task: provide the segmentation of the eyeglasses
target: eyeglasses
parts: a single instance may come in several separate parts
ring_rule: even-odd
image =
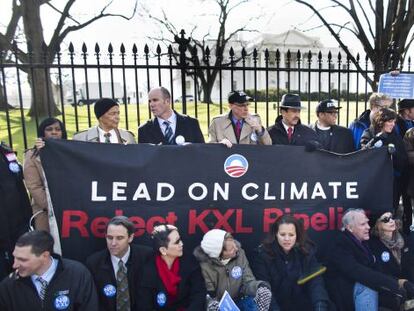
[[[395,220],[394,216],[390,215],[392,216],[385,217],[380,219],[381,222],[383,223],[387,223],[392,220]]]

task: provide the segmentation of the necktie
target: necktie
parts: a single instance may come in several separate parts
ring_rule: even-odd
[[[121,259],[118,263],[118,270],[116,275],[117,285],[116,310],[119,311],[130,311],[130,301],[128,285],[128,280],[127,275],[126,268],[122,260]]]
[[[107,143],[111,143],[110,139],[111,135],[111,133],[107,132],[109,133],[106,133],[104,134],[105,140],[104,142]]]
[[[288,127],[287,133],[288,137],[289,144],[291,142],[293,134],[293,129],[292,127]]]
[[[241,120],[237,120],[235,126],[235,132],[237,141],[239,141],[242,127]]]
[[[48,282],[42,278],[40,277],[39,277],[36,279],[41,285],[39,293],[39,296],[42,301],[44,300],[46,294],[46,290],[48,285]]]
[[[169,122],[168,121],[164,121],[163,123],[165,126],[165,132],[164,134],[166,142],[171,145],[173,140],[173,134],[172,129]]]

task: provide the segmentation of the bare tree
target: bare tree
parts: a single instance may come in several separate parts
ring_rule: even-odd
[[[315,1],[305,0],[295,0],[296,2],[306,6],[315,14],[336,40],[341,47],[347,54],[352,62],[363,75],[364,71],[359,65],[349,50],[349,45],[345,42],[341,36],[341,32],[345,31],[349,32],[361,43],[368,58],[372,63],[374,71],[374,77],[365,76],[374,91],[377,89],[377,83],[382,72],[396,67],[399,61],[403,62],[407,51],[414,39],[413,35],[409,36],[414,24],[414,1],[410,0],[349,0],[345,1],[341,0],[328,0],[330,4],[326,7],[318,7],[314,5]],[[349,18],[349,21],[343,24],[338,24],[333,17],[336,14],[329,14],[330,9],[339,10],[343,10]],[[388,2],[385,7],[384,2]]]
[[[230,16],[235,9],[250,1],[248,0],[240,0],[236,1],[228,0],[214,0],[219,7],[218,22],[219,28],[217,34],[213,34],[208,32],[200,39],[196,39],[193,35],[197,29],[197,26],[194,26],[190,33],[190,39],[186,43],[187,54],[186,61],[193,64],[196,69],[192,71],[185,72],[190,75],[195,76],[197,85],[200,84],[202,90],[204,102],[211,102],[211,94],[219,70],[218,68],[220,64],[225,65],[229,65],[224,62],[224,53],[230,41],[235,38],[238,33],[245,32],[250,32],[257,31],[248,28],[251,21],[260,17],[251,17],[243,26],[239,27],[228,33],[226,29]],[[163,16],[159,18],[148,13],[149,18],[156,21],[160,25],[174,38],[178,39],[183,36],[180,32],[168,18],[163,10]],[[148,37],[154,40],[162,42],[167,45],[171,45],[175,42],[173,39]],[[201,66],[208,64],[211,68],[208,70],[202,69]],[[179,54],[174,53],[174,57],[178,62]],[[236,62],[241,58],[236,58],[232,61]]]
[[[107,13],[108,8],[112,4],[113,0],[111,0],[101,9],[100,13],[89,19],[82,22],[78,21],[71,15],[70,11],[76,0],[68,0],[62,10],[53,5],[50,0],[12,0],[12,15],[5,33],[0,33],[0,51],[3,57],[3,61],[7,62],[5,56],[8,51],[14,51],[19,61],[25,63],[29,63],[29,56],[31,56],[30,61],[34,64],[44,64],[46,68],[21,69],[26,71],[33,95],[29,115],[33,116],[35,113],[40,116],[52,115],[56,115],[60,113],[56,105],[52,92],[50,71],[46,66],[52,64],[59,49],[60,45],[69,33],[79,30],[102,18],[109,17],[119,17],[129,20],[135,15],[137,4],[136,0],[132,14],[128,17],[120,14],[115,14]],[[48,45],[45,41],[42,22],[40,14],[40,9],[42,5],[47,5],[60,15],[59,19]],[[24,31],[25,40],[27,43],[30,54],[18,48],[17,44],[13,44],[20,19],[22,20]],[[6,106],[4,99],[0,98],[0,105]],[[70,22],[70,26],[65,25]]]

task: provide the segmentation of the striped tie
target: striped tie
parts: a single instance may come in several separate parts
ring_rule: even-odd
[[[116,277],[117,281],[117,285],[116,310],[119,311],[130,311],[130,301],[128,285],[128,280],[127,275],[126,268],[122,260],[119,260],[118,265],[118,269]]]
[[[172,129],[169,122],[168,121],[164,121],[163,123],[165,126],[165,132],[164,134],[166,142],[170,145],[173,144],[173,134]]]
[[[46,290],[48,285],[48,282],[42,278],[40,277],[36,278],[36,279],[41,285],[39,293],[39,296],[42,301],[44,300],[46,294]]]

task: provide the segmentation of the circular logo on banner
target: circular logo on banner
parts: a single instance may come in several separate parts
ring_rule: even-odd
[[[166,304],[167,300],[166,294],[163,292],[159,292],[157,295],[157,304],[161,307],[162,307]]]
[[[103,291],[104,295],[107,297],[114,297],[116,293],[116,289],[114,285],[110,284],[108,284],[104,286]]]
[[[383,262],[388,262],[390,259],[390,253],[386,251],[385,251],[381,254],[381,258]]]
[[[59,296],[55,298],[54,303],[55,308],[59,310],[64,310],[68,308],[70,304],[70,300],[68,296],[64,295],[59,295]]]
[[[227,174],[231,177],[236,178],[243,176],[247,171],[249,165],[247,159],[243,156],[239,154],[233,154],[226,159],[224,163],[224,169]]]
[[[231,276],[235,279],[239,279],[242,275],[242,270],[240,266],[234,266],[231,271]]]
[[[20,172],[20,168],[18,164],[19,163],[14,162],[10,162],[9,165],[9,170],[14,173],[18,173]]]

